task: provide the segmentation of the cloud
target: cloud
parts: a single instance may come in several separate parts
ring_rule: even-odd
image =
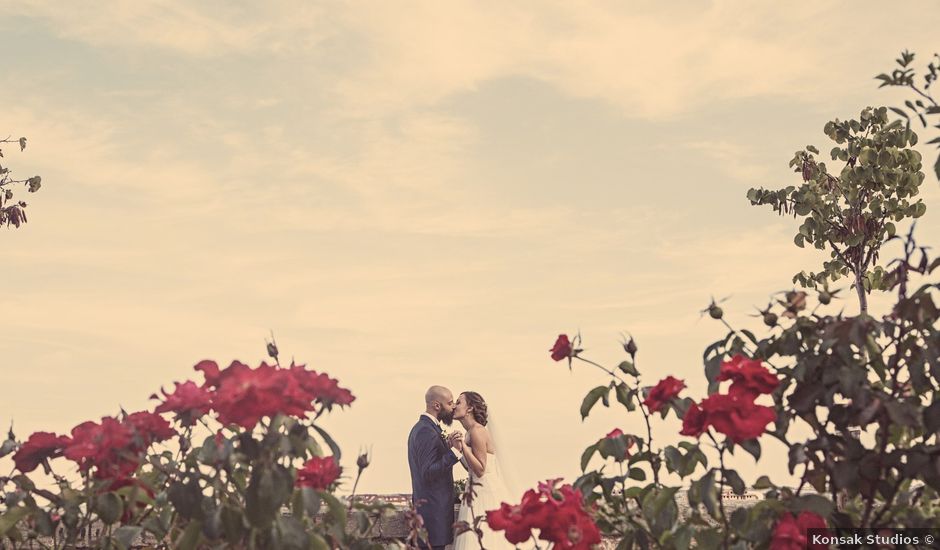
[[[779,170],[770,170],[765,163],[756,162],[757,151],[752,147],[724,140],[711,140],[689,142],[684,145],[688,149],[702,153],[706,158],[735,180],[755,186],[757,182],[770,180],[774,174],[778,174]]]
[[[1,14],[36,18],[47,22],[52,30],[63,38],[108,48],[145,47],[198,57],[210,57],[240,53],[264,51],[273,53],[297,50],[309,50],[327,36],[330,27],[321,22],[321,9],[306,2],[266,2],[261,10],[254,7],[238,7],[229,2],[213,1],[198,4],[177,0],[144,0],[137,2],[79,0],[63,3],[38,0],[25,0],[0,7]]]

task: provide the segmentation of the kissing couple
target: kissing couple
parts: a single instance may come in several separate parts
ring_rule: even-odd
[[[408,455],[412,484],[412,500],[428,534],[429,549],[440,550],[454,542],[453,550],[468,550],[480,548],[479,540],[473,530],[454,536],[454,489],[453,466],[462,462],[469,472],[468,484],[473,484],[475,492],[471,507],[462,502],[456,520],[467,522],[472,528],[475,516],[485,516],[485,511],[499,508],[501,503],[512,501],[499,461],[500,448],[486,402],[480,394],[472,391],[463,391],[455,400],[451,391],[444,386],[431,386],[425,394],[425,410],[411,430],[408,440]],[[489,550],[515,547],[506,540],[503,534],[489,529],[484,518],[480,525],[484,546]],[[443,426],[450,426],[455,419],[460,423],[466,433],[454,432],[448,436],[444,435]]]

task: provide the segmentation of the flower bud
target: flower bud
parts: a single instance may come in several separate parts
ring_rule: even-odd
[[[272,358],[276,360],[278,359],[278,348],[274,342],[268,342],[266,345],[268,355]]]
[[[363,470],[369,466],[370,462],[370,458],[367,453],[363,453],[358,456],[357,462],[357,467],[361,470]]]
[[[723,311],[720,307],[713,303],[709,306],[708,311],[709,315],[714,319],[719,320],[723,317]]]
[[[831,301],[832,297],[830,293],[826,291],[822,291],[819,295],[819,301],[824,305],[828,305]]]
[[[777,325],[778,317],[777,315],[771,312],[766,312],[763,316],[763,320],[764,324],[770,327],[773,327]]]
[[[638,350],[638,348],[632,336],[629,341],[622,345],[624,349],[631,357],[634,357]]]

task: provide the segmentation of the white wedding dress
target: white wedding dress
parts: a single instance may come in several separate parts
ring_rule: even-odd
[[[488,453],[484,475],[477,479],[471,471],[468,483],[475,480],[478,484],[474,487],[475,491],[475,496],[472,503],[472,509],[463,502],[460,506],[457,521],[464,521],[472,527],[474,515],[484,517],[479,525],[483,535],[483,542],[486,550],[514,549],[516,546],[507,541],[503,531],[494,532],[490,530],[485,520],[487,510],[494,510],[499,508],[501,503],[518,504],[518,499],[511,495],[501,468],[499,458],[496,454]],[[473,531],[468,531],[455,537],[453,550],[477,550],[481,548],[476,535]]]

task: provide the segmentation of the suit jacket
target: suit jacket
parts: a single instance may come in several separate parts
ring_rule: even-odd
[[[408,446],[408,456],[412,482],[412,497],[418,512],[422,516],[431,546],[445,546],[453,541],[454,508],[453,467],[459,460],[441,438],[442,431],[439,425],[426,416],[422,415],[409,433]]]

